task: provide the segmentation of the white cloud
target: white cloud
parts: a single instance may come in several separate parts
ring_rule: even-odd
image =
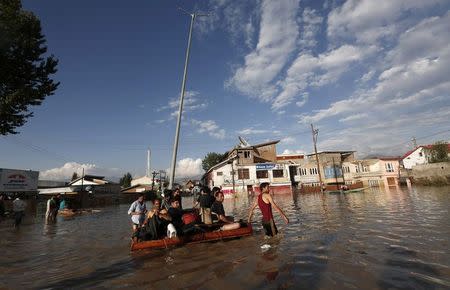
[[[359,156],[363,156],[371,154],[396,155],[400,155],[406,152],[410,148],[408,141],[412,136],[421,137],[425,137],[422,135],[432,135],[437,131],[442,131],[442,129],[450,129],[448,122],[450,118],[450,111],[446,108],[431,109],[415,114],[409,112],[405,112],[397,115],[393,118],[380,118],[376,116],[369,116],[367,122],[362,122],[356,126],[352,126],[345,129],[329,131],[320,135],[318,145],[320,150],[357,150]],[[419,139],[422,144],[429,144],[440,139],[437,135]]]
[[[183,113],[202,110],[208,107],[208,103],[201,98],[199,92],[195,91],[186,91],[185,94],[183,104]],[[155,111],[159,112],[169,110],[171,111],[168,120],[164,121],[172,120],[177,118],[179,109],[179,102],[180,104],[179,96],[170,99],[167,105],[160,107]]]
[[[296,141],[297,140],[293,137],[291,136],[287,136],[289,137],[282,138],[280,142],[281,144],[290,145],[294,144]]]
[[[258,43],[255,49],[245,57],[245,64],[237,69],[234,74],[229,83],[233,85],[240,91],[245,94],[263,101],[269,101],[276,91],[271,83],[278,75],[287,62],[291,54],[295,50],[298,34],[298,30],[295,18],[299,0],[291,0],[275,1],[265,0],[261,6],[261,19]]]
[[[317,44],[317,35],[321,27],[324,18],[320,16],[316,10],[306,7],[303,11],[301,19],[299,20],[301,29],[301,34],[299,40],[299,44],[301,49],[309,49],[315,47]]]
[[[375,74],[375,71],[373,70],[371,70],[369,71],[362,76],[359,81],[360,82],[364,83],[367,82],[373,78]]]
[[[404,24],[400,25],[399,19],[407,13],[412,13],[417,10],[433,6],[440,2],[443,3],[443,0],[429,0],[425,1],[421,0],[380,0],[376,1],[370,0],[348,0],[343,5],[337,7],[330,12],[328,16],[328,27],[327,31],[328,37],[332,39],[341,38],[355,38],[359,41],[372,43],[384,37],[394,37]]]
[[[202,168],[202,159],[185,158],[178,161],[177,164],[175,173],[177,178],[195,177],[203,174],[205,172]]]
[[[287,76],[281,83],[282,90],[276,97],[272,105],[273,109],[277,110],[290,104],[296,97],[301,96],[301,100],[297,102],[297,106],[303,106],[307,101],[307,96],[303,91],[310,86],[320,87],[336,81],[343,73],[347,71],[352,63],[362,60],[372,54],[376,51],[376,47],[372,46],[353,46],[347,44],[321,54],[316,57],[308,53],[301,52],[287,71]]]
[[[193,119],[192,124],[197,127],[197,131],[200,133],[207,133],[208,135],[217,139],[224,139],[225,137],[225,130],[220,128],[216,123],[214,120],[206,120],[202,121]]]
[[[69,162],[58,168],[55,168],[47,170],[41,171],[39,178],[42,180],[52,180],[65,181],[69,180],[72,176],[75,171],[81,177],[83,169],[85,174],[97,175],[109,177],[116,177],[121,175],[119,168],[101,168],[94,164],[82,164],[75,162]]]
[[[245,43],[248,48],[253,47],[255,28],[256,24],[255,17],[260,9],[260,0],[252,1],[215,0],[206,1],[206,8],[202,9],[200,8],[195,10],[206,11],[213,11],[208,17],[200,17],[196,19],[194,32],[199,32],[201,36],[210,33],[214,33],[215,30],[221,29],[228,32],[231,42],[235,45]]]
[[[252,127],[248,128],[247,128],[237,131],[238,136],[239,135],[249,135],[264,134],[268,133],[271,131],[260,129],[255,129]]]
[[[346,122],[358,120],[365,118],[368,116],[367,113],[357,113],[359,114],[354,114],[346,117],[339,120],[341,122]]]
[[[296,102],[296,106],[300,107],[304,106],[307,102],[309,97],[309,94],[307,92],[303,92],[305,93],[302,93],[301,98],[302,98],[301,100]]]
[[[349,98],[333,102],[328,108],[315,111],[311,114],[303,114],[299,120],[304,123],[315,122],[345,113],[371,111],[381,118],[386,118],[386,114],[392,117],[405,110],[419,109],[431,101],[444,101],[447,95],[447,106],[450,99],[445,91],[448,87],[450,71],[450,35],[446,29],[450,20],[450,12],[440,17],[432,17],[424,20],[400,35],[398,43],[381,61],[385,67],[374,86],[365,90],[356,91]],[[411,47],[417,48],[411,51]]]

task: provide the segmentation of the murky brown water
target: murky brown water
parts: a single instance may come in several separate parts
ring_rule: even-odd
[[[0,226],[0,288],[43,288],[52,289],[85,288],[109,289],[118,288],[173,289],[399,289],[450,289],[450,188],[419,188],[410,190],[384,192],[374,191],[336,195],[277,195],[275,199],[287,213],[291,223],[287,226],[276,216],[281,235],[272,239],[264,239],[259,222],[259,210],[255,218],[255,234],[251,237],[231,241],[192,245],[174,249],[130,253],[129,248],[130,221],[126,214],[128,206],[124,205],[103,208],[101,212],[66,218],[59,217],[56,225],[44,225],[41,218],[39,223],[27,223],[19,230],[13,230],[3,222]],[[239,218],[246,216],[249,203],[247,199],[226,200],[225,209]],[[267,250],[260,249],[264,243],[272,246]]]

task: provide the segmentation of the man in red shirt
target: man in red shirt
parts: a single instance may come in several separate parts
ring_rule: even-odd
[[[261,192],[256,199],[249,212],[248,223],[251,223],[252,218],[254,209],[259,206],[263,216],[262,220],[262,224],[264,229],[267,236],[275,236],[278,232],[275,224],[273,220],[272,206],[279,212],[281,216],[288,225],[289,220],[284,213],[278,206],[274,201],[272,197],[269,193],[270,187],[269,183],[265,182],[260,184],[260,190]]]

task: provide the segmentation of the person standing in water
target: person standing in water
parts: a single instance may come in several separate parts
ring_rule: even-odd
[[[22,221],[24,214],[26,206],[26,204],[23,200],[22,201],[18,195],[17,197],[13,202],[13,209],[15,220],[14,227],[18,228],[20,225]]]
[[[145,219],[145,215],[147,211],[145,201],[145,195],[142,193],[140,193],[138,199],[132,203],[128,211],[128,215],[130,215],[133,224],[132,228],[134,233],[138,231]]]
[[[253,215],[254,210],[258,205],[262,213],[262,224],[264,229],[267,236],[275,236],[278,232],[275,224],[273,218],[272,210],[272,206],[279,212],[281,216],[288,225],[289,220],[284,213],[278,206],[274,201],[272,197],[269,192],[270,191],[270,187],[269,183],[265,182],[260,184],[260,190],[261,192],[256,199],[254,203],[250,209],[248,219],[248,223],[250,223]]]

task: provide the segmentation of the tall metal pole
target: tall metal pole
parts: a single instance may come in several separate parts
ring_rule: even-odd
[[[313,124],[311,124],[312,133],[314,146],[316,162],[317,162],[317,168],[319,177],[319,181],[320,185],[321,193],[323,193],[322,180],[320,169],[319,158],[318,159],[317,147],[317,143],[318,129],[314,129]]]
[[[175,175],[176,160],[178,147],[179,137],[180,126],[181,122],[183,105],[185,90],[189,57],[190,52],[191,40],[193,25],[196,15],[197,14],[190,14],[191,18],[189,33],[187,49],[186,54],[184,70],[181,90],[178,115],[177,122],[175,137],[173,149],[171,168],[169,184],[169,189],[172,189],[174,181]]]
[[[149,177],[150,177],[151,173],[151,151],[150,146],[147,151],[147,171],[146,176]]]
[[[81,187],[81,191],[83,191],[83,187],[84,175],[84,167],[82,168],[82,172]]]

